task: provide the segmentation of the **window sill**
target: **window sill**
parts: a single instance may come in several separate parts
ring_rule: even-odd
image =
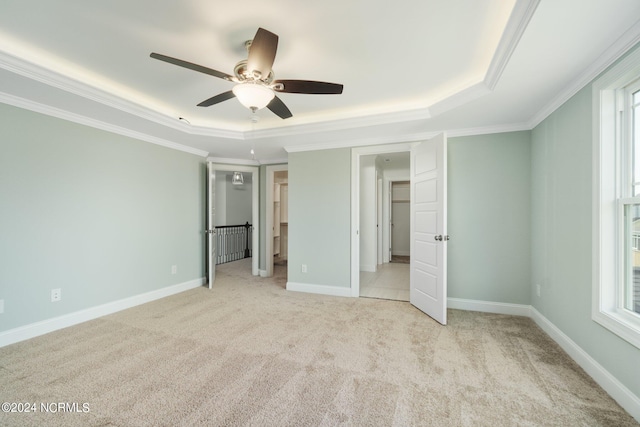
[[[592,318],[596,322],[636,347],[640,349],[640,318],[622,310],[612,310],[608,311],[602,310],[592,314]]]

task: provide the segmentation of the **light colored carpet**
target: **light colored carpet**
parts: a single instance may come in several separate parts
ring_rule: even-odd
[[[282,268],[274,279],[253,278],[246,260],[220,266],[214,290],[200,288],[0,349],[1,394],[3,402],[72,402],[90,404],[88,413],[0,413],[0,425],[159,426],[199,425],[216,426],[334,426],[541,426],[625,426],[638,425],[528,318],[450,310],[450,325],[444,328],[407,303],[363,298],[344,298],[287,292]]]

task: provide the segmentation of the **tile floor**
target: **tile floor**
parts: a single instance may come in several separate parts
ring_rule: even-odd
[[[378,266],[377,272],[360,272],[360,297],[366,297],[405,301],[409,301],[409,264],[403,263],[387,263]]]

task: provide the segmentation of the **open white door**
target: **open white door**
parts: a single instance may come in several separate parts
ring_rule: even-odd
[[[209,289],[211,289],[215,280],[216,257],[215,212],[215,190],[216,186],[215,177],[215,170],[212,163],[208,163],[207,168],[207,215],[206,215],[207,257],[206,263],[207,267],[207,281]]]
[[[446,242],[448,238],[446,221],[447,217],[446,152],[446,135],[440,134],[427,141],[419,143],[412,147],[410,171],[411,179],[411,208],[410,231],[411,235],[410,282],[410,303],[445,326],[447,319],[447,261]]]

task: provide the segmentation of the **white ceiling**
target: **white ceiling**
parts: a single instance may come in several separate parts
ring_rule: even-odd
[[[204,0],[171,1],[155,0],[92,2],[84,0],[7,0],[0,2],[0,101],[168,146],[215,157],[252,160],[249,150],[254,147],[258,162],[271,162],[286,158],[286,151],[416,140],[440,130],[455,135],[529,129],[640,39],[640,0],[406,0],[368,2],[327,0],[320,2],[285,0],[236,2]],[[250,112],[233,99],[204,109],[196,104],[233,86],[230,82],[149,58],[153,51],[233,74],[235,64],[246,57],[244,41],[252,38],[259,26],[280,35],[274,70],[276,78],[320,80],[345,84],[343,95],[279,94],[294,116],[284,121],[266,109],[258,111],[259,122],[250,122]],[[177,120],[179,116],[189,119],[190,125]]]

